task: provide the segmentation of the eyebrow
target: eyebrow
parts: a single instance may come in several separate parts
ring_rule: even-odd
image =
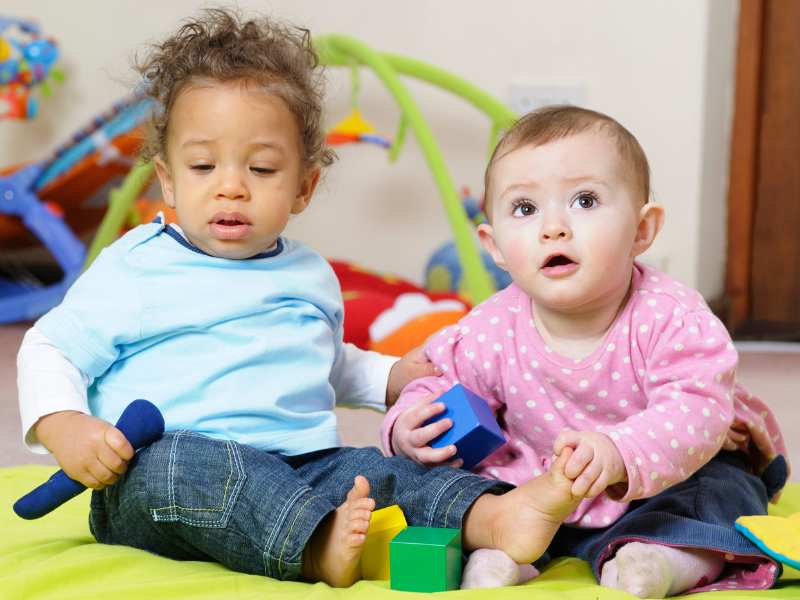
[[[590,182],[599,184],[607,187],[606,179],[592,174],[587,174],[585,175],[581,175],[568,178],[565,181],[569,183]]]
[[[281,153],[285,152],[283,146],[277,143],[266,141],[256,141],[248,144],[248,146],[255,146],[259,148],[264,148],[273,150]],[[217,140],[202,138],[190,139],[181,144],[181,148],[185,148],[198,145],[200,146],[211,145]]]
[[[502,191],[499,197],[503,197],[510,193],[521,190],[534,189],[542,187],[540,183],[535,180],[527,180],[522,182],[514,184]],[[607,187],[609,186],[604,179],[591,174],[587,174],[566,178],[564,181],[569,184],[572,184],[584,182],[590,182]]]

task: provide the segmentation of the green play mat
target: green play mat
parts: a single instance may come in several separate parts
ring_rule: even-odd
[[[285,582],[233,572],[217,564],[173,561],[130,548],[97,544],[89,532],[87,522],[89,493],[84,494],[37,521],[23,521],[13,513],[11,507],[15,500],[49,477],[54,468],[41,466],[0,468],[0,599],[62,600],[95,598],[132,599],[251,599],[279,598],[283,600],[314,598],[349,600],[412,597],[413,595],[389,590],[387,582],[363,581],[346,590],[333,589],[324,584]],[[559,559],[551,564],[538,579],[526,585],[511,588],[449,592],[447,597],[470,598],[521,598],[540,600],[567,598],[571,600],[603,600],[629,598],[633,596],[596,586],[586,563],[576,559]],[[713,592],[692,596],[698,600],[800,599],[800,572],[786,569],[778,587],[772,590],[755,592]],[[800,511],[800,484],[791,484],[771,513],[787,515]]]

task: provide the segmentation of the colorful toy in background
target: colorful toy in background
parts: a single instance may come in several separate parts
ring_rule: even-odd
[[[8,17],[0,17],[0,119],[33,119],[38,112],[38,101],[33,94],[34,88],[39,87],[45,97],[52,95],[51,82],[62,82],[64,77],[63,72],[55,66],[59,56],[57,44],[53,39],[42,37],[39,27],[34,22]]]
[[[450,241],[443,244],[434,251],[425,268],[424,279],[426,288],[432,292],[453,292],[465,294],[463,274],[455,243]],[[470,193],[469,188],[463,187],[461,201],[468,218],[474,227],[486,222],[486,218],[481,208],[480,202]],[[507,272],[497,266],[487,252],[481,249],[480,253],[482,264],[491,276],[496,289],[503,289],[511,283],[511,277]]]
[[[35,319],[58,303],[85,264],[86,250],[81,238],[92,234],[107,213],[109,186],[129,172],[141,142],[141,135],[136,129],[150,113],[152,102],[140,97],[133,97],[117,104],[74,135],[70,142],[57,149],[50,158],[34,165],[13,167],[0,171],[0,294],[0,323]],[[18,257],[19,253],[34,250],[42,246],[55,258],[59,267],[58,278],[44,277],[33,271]]]
[[[327,135],[326,140],[329,145],[340,145],[350,143],[370,143],[389,149],[392,143],[386,138],[376,133],[374,126],[369,121],[365,120],[358,109],[354,107],[350,114],[331,129]]]
[[[363,117],[358,107],[358,97],[360,90],[360,80],[358,68],[351,68],[351,111],[349,115],[335,125],[328,133],[326,139],[328,145],[340,145],[352,143],[371,143],[388,149],[392,147],[392,143],[386,138],[378,134],[374,126]]]
[[[469,306],[464,299],[453,293],[433,293],[403,278],[373,272],[347,262],[331,260],[331,264],[342,288],[346,316],[345,321],[344,340],[360,347],[392,355],[400,355],[421,344],[435,331],[458,320],[468,312]]]

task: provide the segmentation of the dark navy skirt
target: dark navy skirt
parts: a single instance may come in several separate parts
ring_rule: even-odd
[[[767,514],[768,499],[785,485],[788,474],[787,464],[783,456],[776,457],[760,476],[753,473],[744,453],[723,451],[688,479],[651,498],[631,502],[629,511],[609,527],[598,529],[583,529],[567,526],[561,527],[546,554],[535,566],[541,567],[554,556],[576,556],[589,562],[598,581],[603,563],[612,558],[619,547],[632,541],[715,551],[724,555],[728,564],[720,579],[715,582],[700,582],[693,592],[723,589],[766,589],[773,585],[782,572],[781,566],[762,552],[734,528],[734,522],[739,516]]]

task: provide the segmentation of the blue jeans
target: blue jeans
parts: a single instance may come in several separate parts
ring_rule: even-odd
[[[230,441],[215,440],[194,432],[168,432],[162,439],[137,453],[126,474],[114,485],[92,495],[90,522],[91,531],[99,542],[132,546],[175,559],[217,561],[236,571],[263,575],[283,580],[301,577],[303,549],[322,520],[343,502],[357,474],[368,478],[377,509],[394,504],[400,505],[410,525],[461,528],[464,514],[479,496],[486,493],[502,494],[513,486],[483,478],[463,470],[441,467],[428,469],[402,457],[383,457],[377,448],[334,448],[297,456],[285,456],[256,449]]]

